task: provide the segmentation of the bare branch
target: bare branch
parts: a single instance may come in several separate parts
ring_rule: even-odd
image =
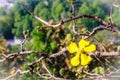
[[[98,76],[100,74],[96,74],[94,73],[95,74],[87,72],[83,70],[84,73],[91,76]]]
[[[49,53],[42,53],[38,51],[23,51],[15,53],[13,53],[6,55],[2,56],[5,58],[0,59],[0,62],[4,62],[6,59],[10,59],[14,58],[19,55],[27,55],[32,53],[39,54],[41,56],[46,57],[46,56],[50,58],[56,57],[61,55],[66,51],[68,50],[65,48],[62,49],[62,50],[56,53],[49,55]]]
[[[109,26],[109,23],[106,22],[100,18],[96,16],[94,16],[87,14],[76,16],[66,19],[62,20],[61,21],[59,24],[53,25],[50,24],[46,21],[37,16],[26,7],[28,6],[25,6],[22,2],[21,4],[28,12],[30,14],[38,20],[43,23],[49,27],[58,27],[63,24],[67,22],[69,22],[73,20],[81,18],[85,18],[97,20],[97,21],[102,23],[103,24],[107,26]]]
[[[21,49],[22,52],[23,50],[23,46],[25,43],[27,39],[25,38],[21,43],[20,45]]]
[[[20,51],[22,52],[12,53],[2,57],[5,57],[1,59],[0,58],[0,62],[2,62],[6,60],[7,59],[11,59],[19,55],[25,55],[33,53],[36,53],[43,54],[37,51]]]
[[[59,80],[72,80],[70,79],[66,79],[53,76],[50,76],[50,74],[40,74],[39,72],[35,73],[40,77],[42,78],[49,79],[47,80],[54,78],[52,79]]]
[[[116,27],[117,26],[110,22],[107,22],[96,16],[91,15],[89,14],[79,15],[71,17],[70,18],[61,20],[58,24],[54,25],[49,24],[48,22],[37,16],[26,7],[28,6],[25,6],[22,2],[21,4],[28,12],[30,14],[39,21],[45,24],[46,26],[43,27],[55,27],[53,28],[58,27],[59,27],[65,23],[68,22],[81,18],[83,18],[92,19],[97,21],[101,23],[105,26],[111,28],[111,31],[118,32],[116,33],[120,34],[120,30]],[[73,27],[74,29],[74,26]]]
[[[36,73],[39,77],[49,79],[62,80],[67,80],[69,79],[60,78],[56,77],[53,75],[51,73],[47,68],[44,61],[42,61],[42,65],[44,69],[45,69],[48,74],[41,74],[37,72],[38,73]]]
[[[17,75],[18,73],[23,74],[30,72],[28,71],[30,70],[23,71],[19,69],[15,72],[15,73],[3,79],[0,79],[1,80],[7,80]]]
[[[57,53],[49,55],[49,58],[56,57],[62,55],[66,50],[67,52],[67,48],[63,48],[62,50]]]
[[[56,80],[68,80],[66,79],[56,77],[53,75],[51,73],[47,68],[44,61],[42,61],[42,65],[45,70],[46,70],[48,74],[42,74],[42,75],[38,73],[36,74],[39,75],[41,77],[48,79],[52,79],[52,78]]]
[[[42,61],[42,65],[45,70],[52,76],[52,75],[48,69],[47,68],[44,62],[45,61]]]
[[[73,24],[72,28],[73,26],[73,32],[76,34],[80,34],[76,31],[75,26],[76,28],[76,23],[74,19],[72,22]],[[72,7],[72,11],[71,14],[72,12],[72,17],[75,17],[75,13],[74,4],[72,2],[71,7]]]
[[[89,36],[91,36],[97,32],[99,30],[110,30],[110,29],[104,26],[100,25],[101,26],[96,27],[92,30],[93,31],[89,33]]]
[[[48,22],[44,20],[37,16],[33,13],[22,3],[20,3],[28,12],[30,14],[38,20],[46,25],[52,26],[48,23]]]
[[[44,57],[42,57],[33,62],[28,64],[28,66],[31,66],[41,61]]]
[[[41,56],[49,58],[52,58],[65,54],[63,53],[67,51],[67,48],[63,48],[62,50],[56,53],[49,55],[44,55],[49,53],[42,53],[38,51],[26,51],[15,53],[7,54],[9,55],[4,56],[4,58],[0,59],[0,62],[4,62],[6,59],[10,59],[14,58],[19,55],[25,55],[33,53],[38,54]],[[120,55],[119,51],[115,52],[115,51],[111,52],[99,52],[89,53],[89,55],[94,55],[107,56],[120,56]]]
[[[115,52],[114,51],[112,52],[99,52],[89,53],[89,55],[93,55],[100,56],[120,56],[120,52],[119,51]]]
[[[36,19],[43,23],[49,27],[57,27],[61,25],[61,23],[60,23],[56,25],[52,25],[48,23],[48,22],[37,16],[28,9],[27,6],[26,6],[22,3],[20,3],[28,12],[30,14]]]
[[[110,76],[116,73],[119,73],[120,69],[115,70],[117,71],[112,71],[108,74],[105,75]]]

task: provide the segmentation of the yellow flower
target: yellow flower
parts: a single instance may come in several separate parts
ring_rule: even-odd
[[[94,44],[90,44],[90,42],[83,39],[79,41],[78,46],[77,45],[75,42],[71,42],[68,47],[69,54],[70,52],[71,54],[75,53],[75,55],[70,61],[72,66],[78,66],[79,64],[84,65],[86,65],[90,63],[92,59],[90,55],[89,57],[86,53],[92,52],[96,50],[96,46]]]
[[[85,65],[89,64],[92,59],[91,56],[89,56],[85,54],[81,54],[81,58],[82,62],[81,60],[81,65]]]
[[[68,46],[68,50],[70,53],[74,53],[77,52],[78,48],[75,42],[70,42],[72,43]]]
[[[80,60],[79,59],[80,57],[78,53],[77,55],[74,55],[76,56],[71,59],[71,64],[74,66],[76,66],[80,64]]]

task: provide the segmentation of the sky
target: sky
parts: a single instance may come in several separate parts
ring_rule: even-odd
[[[7,6],[8,7],[12,6],[12,3],[9,3],[15,0],[0,0],[0,7]]]

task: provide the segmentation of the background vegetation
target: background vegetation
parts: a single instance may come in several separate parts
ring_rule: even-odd
[[[45,53],[49,53],[51,54],[57,52],[66,45],[68,45],[71,40],[67,39],[67,37],[70,33],[71,37],[78,38],[77,42],[81,37],[80,36],[76,36],[73,32],[71,28],[72,28],[72,22],[68,23],[67,23],[60,28],[55,29],[47,28],[42,28],[43,24],[37,20],[24,9],[20,4],[20,2],[22,2],[35,14],[43,19],[47,21],[51,24],[55,24],[59,23],[60,20],[64,18],[68,18],[72,16],[71,10],[72,10],[70,2],[69,1],[71,0],[16,0],[13,7],[8,11],[7,12],[5,7],[1,7],[0,10],[0,41],[0,49],[1,53],[2,51],[8,54],[11,52],[16,52],[20,51],[20,46],[18,45],[14,46],[8,45],[6,40],[11,39],[13,39],[15,35],[18,39],[23,39],[27,37],[27,41],[24,46],[23,46],[25,50],[37,50]],[[101,18],[106,21],[109,21],[109,19],[111,7],[113,5],[114,1],[110,0],[73,0],[73,4],[75,9],[75,15],[89,14],[100,17]],[[86,75],[81,72],[76,72],[81,69],[81,67],[73,68],[70,67],[72,66],[66,65],[66,61],[70,58],[65,56],[61,56],[57,58],[52,59],[48,59],[46,60],[47,64],[47,68],[51,71],[51,73],[57,76],[70,79],[80,79],[86,77]],[[115,33],[112,33],[108,31],[104,30],[104,31],[99,32],[94,35],[99,41],[104,42],[105,47],[107,47],[107,51],[113,51],[118,49],[115,47],[119,45],[119,40],[120,36]],[[84,19],[86,18],[82,19],[75,20],[76,24],[76,30],[79,32],[86,33],[93,30],[96,27],[102,24],[94,20]],[[86,71],[90,71],[94,73],[98,73],[104,75],[105,71],[106,67],[107,68],[106,72],[109,72],[116,68],[119,63],[119,59],[115,64],[111,64],[109,65],[106,63],[104,63],[105,67],[101,66],[101,64],[100,63],[96,64],[93,63],[97,63],[97,62],[96,58],[91,64],[85,67]],[[117,8],[113,7],[112,14],[112,18],[115,23],[119,28],[120,26],[120,12]],[[33,54],[26,56],[19,57],[25,60],[23,61],[29,63],[35,60],[41,56],[39,56],[33,53]],[[26,74],[21,76],[20,79],[23,80],[25,79],[30,80],[43,80],[37,76],[36,75],[31,73],[32,74]],[[107,57],[101,57],[100,60],[104,62],[106,58],[112,63],[117,59]],[[17,59],[9,61],[5,63],[4,63],[3,67],[8,65],[11,62],[17,62],[18,58]],[[22,64],[23,69],[25,69],[29,66],[23,65]],[[40,64],[35,65],[39,67]],[[118,40],[118,42],[115,41]],[[9,71],[9,66],[8,69]]]

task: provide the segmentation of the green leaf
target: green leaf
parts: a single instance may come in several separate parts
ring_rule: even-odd
[[[52,41],[50,44],[52,50],[56,50],[55,49],[57,46],[57,42],[56,41]]]
[[[94,70],[95,73],[104,74],[104,68],[100,67],[96,67]]]
[[[21,67],[26,70],[28,69],[28,65],[26,64],[25,64]]]
[[[59,71],[59,73],[62,77],[64,74],[64,70],[65,72],[64,68],[61,68]]]

